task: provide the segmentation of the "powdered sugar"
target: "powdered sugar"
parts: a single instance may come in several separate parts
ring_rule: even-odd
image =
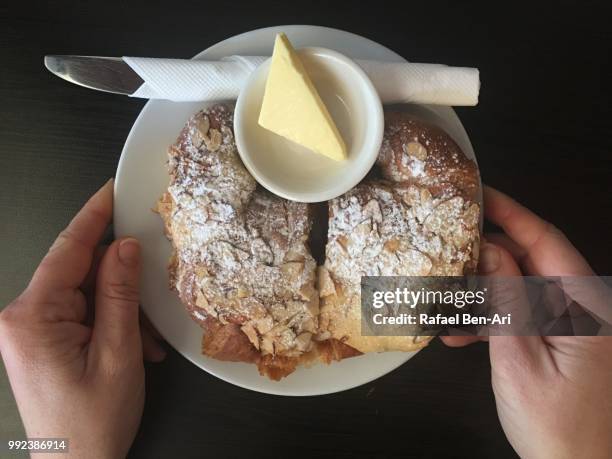
[[[477,234],[477,222],[467,221],[462,199],[455,200],[452,206],[446,205],[444,200],[434,199],[423,189],[413,186],[393,189],[387,184],[381,182],[360,186],[343,196],[330,202],[331,215],[327,251],[326,268],[337,281],[341,282],[347,291],[358,294],[361,276],[374,275],[420,275],[437,274],[441,267],[463,260],[471,253],[470,243]],[[453,229],[455,238],[449,238],[451,234],[432,223],[447,221]],[[463,264],[456,264],[451,272],[456,275],[463,275]],[[381,218],[372,218],[371,208],[380,207]]]
[[[306,244],[312,226],[308,205],[286,201],[260,189],[240,161],[232,134],[231,107],[219,105],[195,115],[188,123],[169,153],[171,211],[165,218],[178,261],[170,270],[182,298],[196,319],[202,322],[210,315],[222,323],[235,322],[261,354],[296,356],[310,349],[310,336],[322,331],[318,324],[318,298],[314,283],[315,263]],[[349,295],[359,296],[361,275],[462,275],[466,269],[473,269],[477,252],[479,206],[471,201],[478,180],[475,168],[446,136],[403,119],[387,126],[379,160],[384,180],[366,182],[340,197],[330,201],[330,215],[325,266],[329,274]]]

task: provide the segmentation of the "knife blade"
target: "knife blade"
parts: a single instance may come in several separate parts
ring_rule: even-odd
[[[116,57],[63,55],[47,55],[44,59],[45,67],[55,75],[67,81],[84,87],[105,92],[129,95],[133,94],[144,82],[140,77],[122,58]]]

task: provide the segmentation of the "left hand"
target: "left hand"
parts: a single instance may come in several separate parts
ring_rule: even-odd
[[[97,245],[111,219],[113,202],[113,182],[109,181],[90,199],[57,239],[40,264],[26,290],[0,313],[0,350],[28,437],[42,438],[57,437],[68,438],[70,457],[117,458],[126,455],[138,429],[143,409],[145,389],[143,355],[154,361],[162,360],[166,353],[150,335],[141,336],[139,313],[140,246],[136,239],[130,238],[115,241],[103,252]],[[42,456],[48,459],[53,456],[47,453]],[[92,310],[96,319],[91,321]]]

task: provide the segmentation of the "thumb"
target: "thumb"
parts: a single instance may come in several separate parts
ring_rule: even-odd
[[[511,313],[513,326],[509,329],[512,334],[526,329],[526,325],[530,319],[529,305],[524,284],[518,279],[522,274],[514,259],[507,250],[489,242],[485,242],[481,248],[479,266],[479,271],[482,276],[500,278],[491,280],[487,284],[489,288],[489,296],[495,312],[501,315]],[[489,337],[491,366],[495,370],[507,370],[511,374],[520,374],[517,370],[535,368],[546,354],[545,350],[546,346],[540,336],[498,336],[504,332],[502,330]],[[494,331],[493,326],[489,329]]]
[[[139,282],[141,266],[140,246],[138,241],[133,238],[126,238],[114,242],[107,250],[100,264],[96,283],[94,332],[92,339],[100,353],[110,352],[114,354],[119,352],[125,357],[133,352],[141,352],[141,347],[139,327]]]

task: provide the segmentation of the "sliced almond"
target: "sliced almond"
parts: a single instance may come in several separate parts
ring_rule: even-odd
[[[414,186],[410,186],[407,188],[398,189],[397,191],[401,196],[404,203],[411,207],[419,205],[421,200],[420,191],[418,187]]]
[[[427,149],[420,142],[414,141],[416,142],[410,142],[405,146],[404,150],[408,155],[417,159],[423,162],[427,157]]]
[[[296,348],[300,351],[304,352],[309,350],[312,344],[312,333],[306,332],[304,332],[297,336],[295,340]]]
[[[313,317],[317,317],[319,313],[320,310],[319,305],[319,298],[315,293],[314,288],[313,291],[313,295],[311,299],[305,301],[309,301],[306,305],[308,310]]]
[[[287,319],[288,315],[287,310],[284,304],[280,303],[273,303],[269,308],[269,310],[275,322],[281,322]]]
[[[196,296],[196,305],[200,308],[205,309],[209,307],[209,303],[207,299],[201,291],[198,291],[197,295]]]
[[[251,323],[247,323],[241,327],[241,329],[245,335],[246,335],[249,340],[255,347],[255,348],[259,350],[260,346],[259,337],[257,332]]]
[[[299,293],[301,299],[305,301],[309,301],[314,298],[317,298],[316,292],[313,285],[310,283],[306,283],[300,288]]]
[[[463,198],[456,196],[438,204],[428,216],[424,222],[424,227],[431,232],[439,235],[446,240],[451,240],[454,233],[458,232],[456,223],[462,214],[463,202]]]
[[[235,294],[237,298],[246,298],[250,296],[251,294],[249,289],[244,285],[238,285],[235,290]]]
[[[200,148],[205,141],[208,137],[209,125],[210,127],[209,118],[206,116],[197,119],[193,132],[192,137],[192,143],[199,148]]]
[[[273,327],[273,321],[272,317],[268,315],[268,316],[265,317],[256,321],[254,325],[258,332],[263,335],[264,334],[268,333]]]
[[[318,284],[320,297],[324,297],[336,294],[336,290],[335,285],[328,271],[325,267],[321,266],[318,269]]]
[[[355,227],[354,232],[353,234],[357,236],[366,237],[372,232],[372,219],[367,219]]]
[[[218,312],[216,310],[210,303],[203,293],[204,292],[198,291],[196,298],[196,306],[202,309],[208,313],[211,317],[219,318]]]
[[[286,276],[291,280],[296,280],[300,277],[304,270],[304,262],[289,262],[283,264],[280,268],[282,273]]]
[[[344,252],[348,253],[348,239],[346,236],[342,235],[339,235],[335,240],[340,246],[344,251]]]
[[[315,323],[313,319],[307,319],[305,320],[300,320],[298,325],[299,325],[298,329],[300,332],[305,331],[313,333],[316,329]]]
[[[372,221],[379,223],[382,222],[383,217],[379,202],[375,199],[371,199],[363,208],[363,214],[370,217]]]
[[[317,341],[324,341],[330,339],[332,336],[331,332],[326,330],[317,334],[314,338]]]
[[[392,253],[398,250],[398,249],[400,245],[400,241],[397,239],[393,239],[386,241],[384,244],[384,249]]]
[[[421,188],[420,193],[420,199],[422,204],[429,203],[432,201],[433,197],[430,191],[426,188]]]
[[[408,249],[404,251],[397,251],[396,255],[400,261],[401,265],[400,272],[406,276],[425,276],[429,274],[432,268],[433,264],[430,258],[425,254],[415,249]]]
[[[260,351],[261,351],[263,355],[270,354],[274,354],[274,346],[273,341],[271,336],[267,335],[266,335],[261,338],[260,345]]]
[[[209,136],[204,137],[204,142],[206,146],[210,151],[214,151],[218,150],[222,143],[223,139],[221,132],[216,129],[209,129]]]
[[[251,251],[257,260],[262,263],[270,265],[274,262],[274,255],[269,245],[261,238],[257,237],[251,241]]]

